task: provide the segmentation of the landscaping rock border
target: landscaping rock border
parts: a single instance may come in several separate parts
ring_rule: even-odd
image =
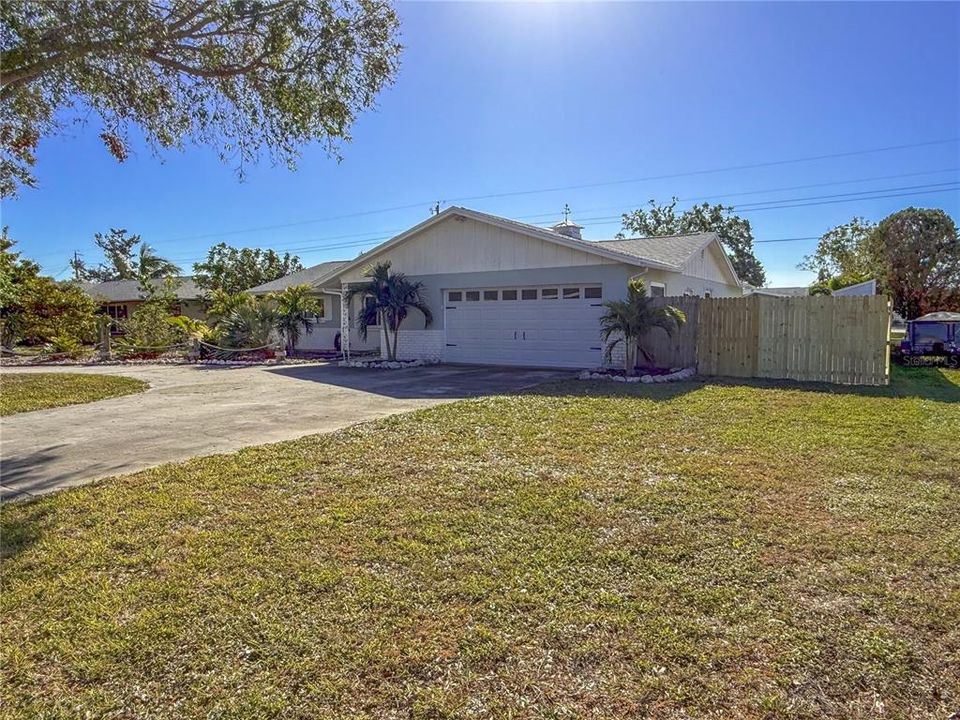
[[[372,369],[387,369],[391,370],[425,366],[439,364],[438,361],[421,360],[399,361],[369,360],[352,360],[350,361],[341,361],[337,364],[341,367]]]
[[[103,366],[177,365],[255,366],[270,365],[312,364],[319,361],[312,359],[290,358],[281,359],[277,358],[261,360],[230,360],[210,359],[166,358],[118,360],[74,360],[70,359],[39,361],[14,362],[4,361],[0,366],[7,367],[53,367],[76,366],[82,367]]]
[[[578,380],[594,380],[630,383],[641,383],[648,384],[655,383],[676,382],[689,379],[696,375],[696,368],[689,367],[673,371],[667,374],[634,376],[614,375],[608,373],[586,370],[577,375]]]

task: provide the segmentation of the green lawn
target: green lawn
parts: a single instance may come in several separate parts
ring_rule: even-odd
[[[136,379],[117,376],[70,373],[18,373],[6,372],[0,374],[0,416],[36,410],[85,403],[140,392],[148,388],[149,384]]]
[[[6,718],[243,718],[945,718],[960,707],[960,372],[898,371],[892,388],[866,390],[688,383],[637,387],[566,382],[527,395],[460,402],[320,436],[167,466],[3,509],[2,706]]]

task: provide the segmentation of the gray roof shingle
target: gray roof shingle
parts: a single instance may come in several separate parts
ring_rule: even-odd
[[[249,289],[248,292],[255,294],[261,294],[282,291],[289,287],[302,284],[314,285],[334,274],[337,270],[346,265],[350,261],[330,261],[315,265]]]
[[[138,301],[142,299],[137,280],[118,280],[99,283],[87,282],[76,283],[82,290],[95,299],[110,302],[119,302]],[[191,276],[182,276],[176,278],[180,284],[175,289],[175,294],[178,299],[183,300],[199,299],[201,292]],[[159,279],[154,281],[157,285],[163,281]]]
[[[596,241],[604,247],[627,254],[642,260],[649,260],[679,267],[715,237],[715,233],[694,233],[696,234],[604,240]]]

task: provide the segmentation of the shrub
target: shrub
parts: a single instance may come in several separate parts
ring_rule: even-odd
[[[49,338],[53,353],[66,355],[67,357],[74,358],[80,357],[84,351],[83,345],[75,338],[69,335],[59,335]]]

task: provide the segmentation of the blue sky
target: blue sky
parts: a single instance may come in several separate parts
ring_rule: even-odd
[[[155,157],[142,145],[121,165],[102,150],[96,118],[41,143],[36,171],[40,187],[2,205],[3,220],[25,253],[62,278],[74,249],[95,263],[93,233],[123,226],[187,268],[216,242],[294,250],[306,264],[350,257],[424,218],[436,199],[541,224],[559,220],[567,202],[591,239],[611,238],[619,228],[618,213],[674,195],[742,205],[759,241],[814,237],[857,214],[877,220],[907,205],[943,208],[960,221],[960,144],[952,142],[731,171],[688,173],[952,139],[960,135],[960,4],[884,3],[826,4],[532,4],[406,3],[399,5],[405,49],[397,83],[381,95],[377,110],[360,118],[338,164],[317,147],[306,147],[296,173],[264,162],[252,169],[244,183],[206,147],[189,147]],[[806,284],[810,277],[794,267],[817,241],[761,242],[756,247],[773,285]],[[862,190],[897,196],[845,201]]]

